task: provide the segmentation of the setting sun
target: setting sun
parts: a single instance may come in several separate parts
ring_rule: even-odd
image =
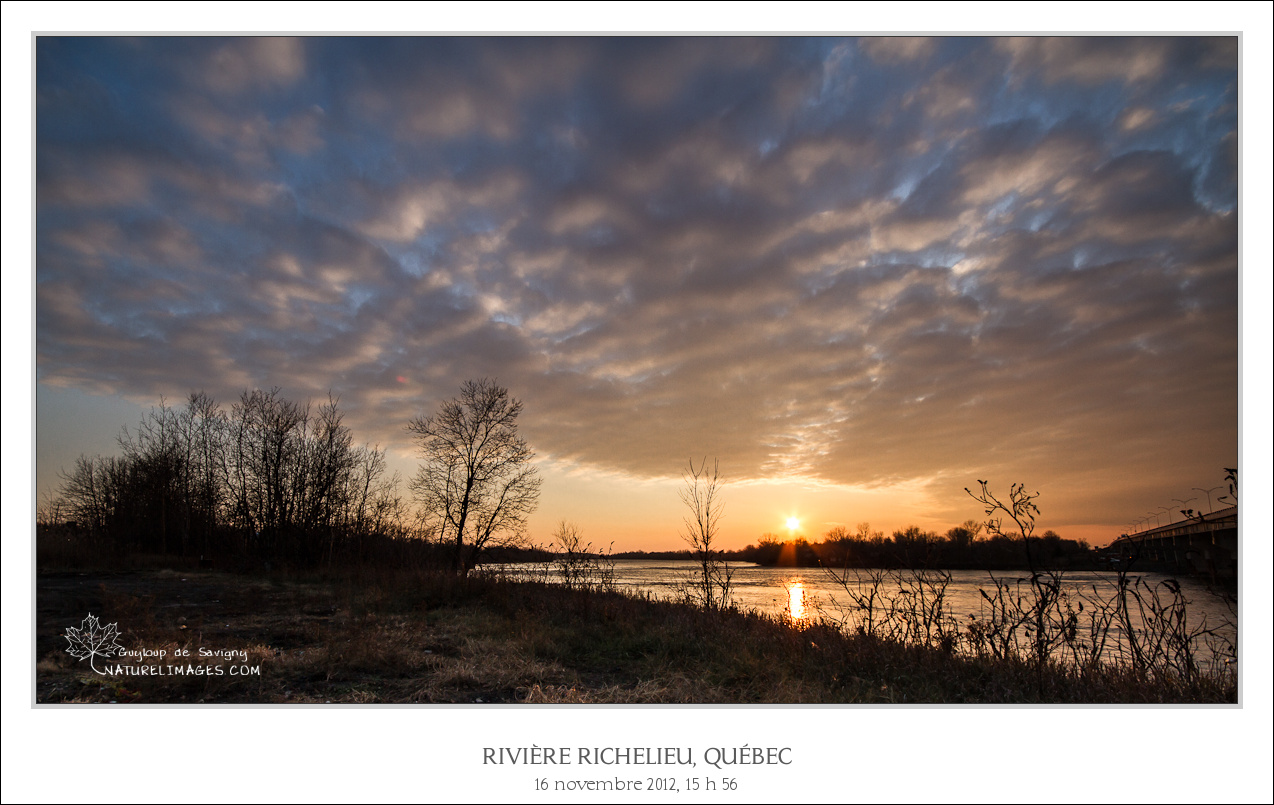
[[[800,523],[799,518],[793,516],[786,519],[786,527],[790,530],[794,531],[799,529]]]

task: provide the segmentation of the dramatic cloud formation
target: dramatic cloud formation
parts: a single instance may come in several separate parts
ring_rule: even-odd
[[[919,485],[954,523],[972,514],[962,488],[983,477],[1044,487],[1058,521],[1120,528],[1151,505],[1216,482],[1237,457],[1237,38],[826,39],[40,38],[37,43],[37,346],[39,383],[97,394],[176,399],[203,388],[228,405],[244,388],[280,386],[294,398],[338,394],[360,439],[407,448],[403,425],[478,376],[496,377],[526,403],[524,432],[545,461],[638,481],[675,475],[689,454],[719,456],[736,479],[809,481],[859,490]]]

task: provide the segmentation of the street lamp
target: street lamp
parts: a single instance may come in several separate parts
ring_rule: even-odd
[[[1210,492],[1225,488],[1224,486],[1217,486],[1209,489],[1196,488],[1192,488],[1193,491],[1204,491],[1207,496],[1209,503],[1209,514],[1213,513],[1213,506]]]
[[[1180,504],[1182,508],[1183,517],[1185,516],[1186,504],[1193,501],[1198,498],[1192,498],[1184,500],[1173,498],[1174,502],[1176,502]]]

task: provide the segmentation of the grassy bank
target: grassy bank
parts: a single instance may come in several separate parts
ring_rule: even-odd
[[[494,703],[1088,703],[1234,702],[1235,684],[1200,678],[1188,684],[1173,676],[1106,668],[1083,671],[1022,661],[969,658],[874,637],[846,634],[830,623],[798,624],[738,611],[710,612],[688,605],[531,583],[415,572],[359,571],[327,576],[244,575],[157,570],[113,573],[41,573],[37,578],[37,698],[38,702]],[[178,650],[188,651],[198,664],[199,649],[243,651],[233,664],[260,667],[260,676],[101,676],[91,669],[117,657],[77,659],[66,652],[68,627],[79,627],[88,613],[119,628],[118,646],[164,652],[167,665]]]

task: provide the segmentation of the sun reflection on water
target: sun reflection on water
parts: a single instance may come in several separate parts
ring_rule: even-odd
[[[794,620],[798,620],[803,619],[806,615],[805,589],[802,580],[795,580],[785,585],[788,593],[788,614]]]

